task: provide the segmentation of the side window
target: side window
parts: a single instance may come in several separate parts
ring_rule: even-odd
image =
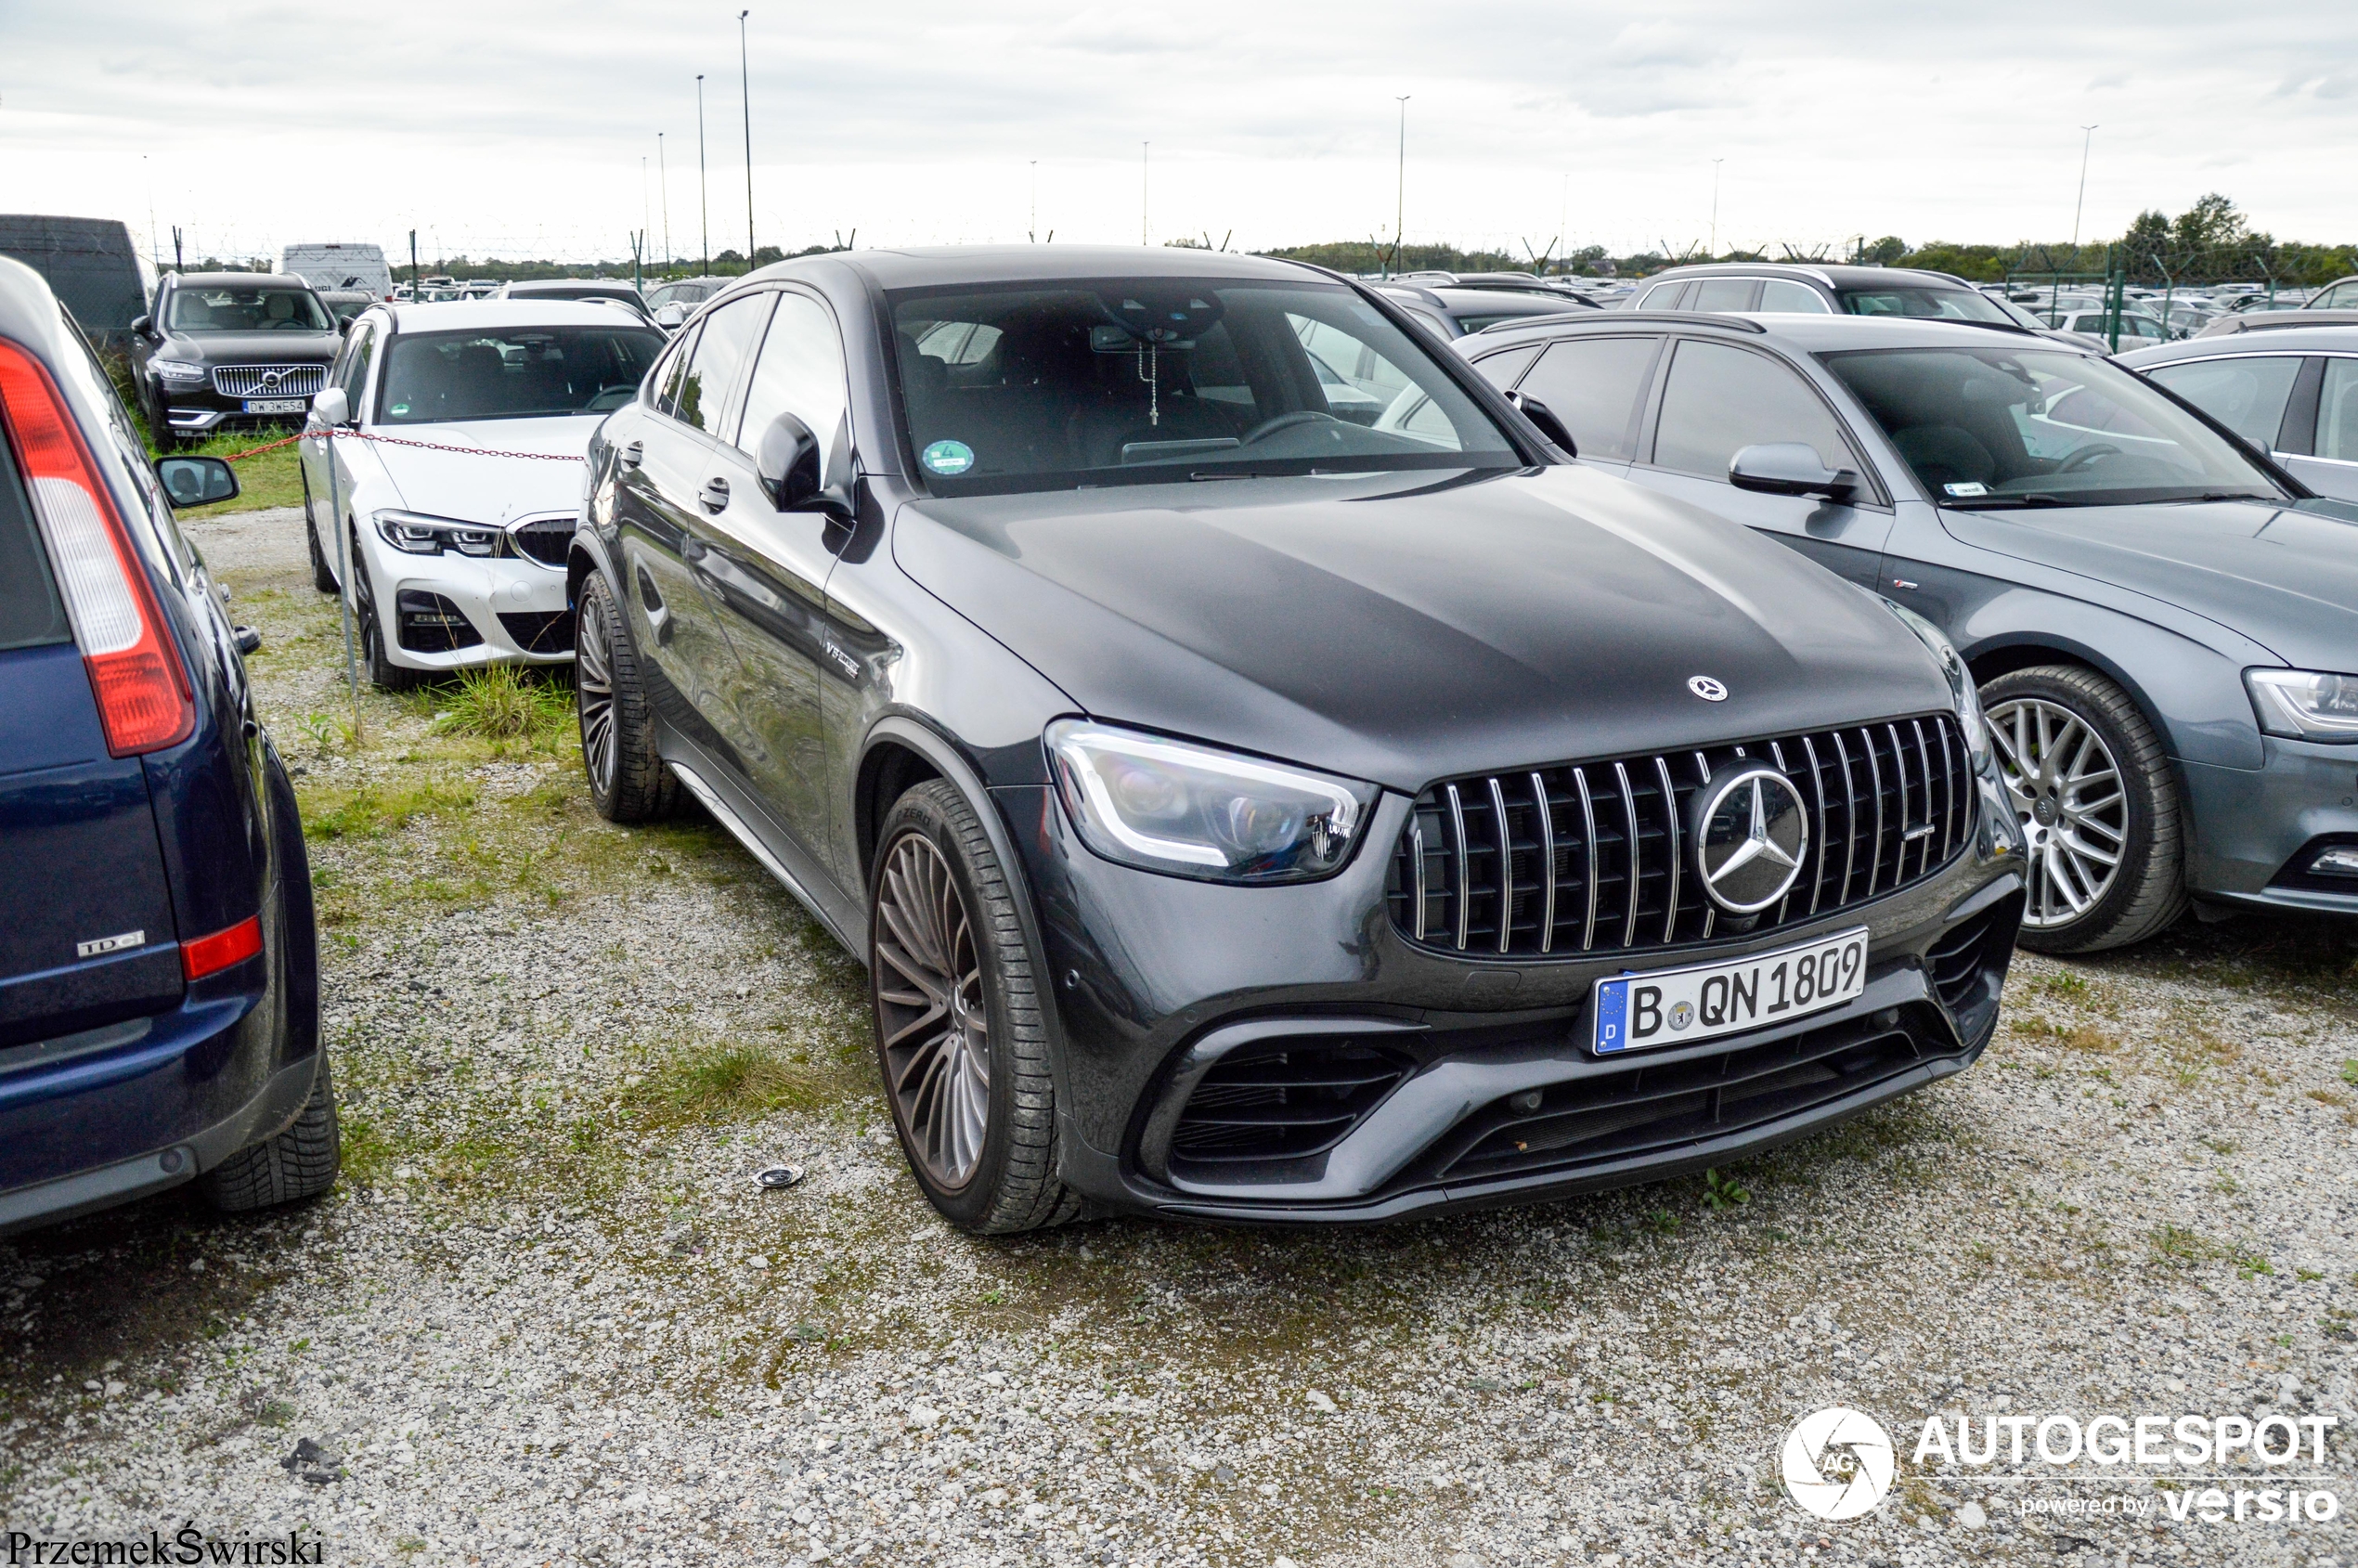
[[[2358,463],[2358,359],[2333,357],[2326,360],[2315,440],[2315,456]]]
[[[1747,279],[1711,279],[1701,281],[1696,287],[1694,297],[1686,308],[1707,312],[1737,312],[1750,309],[1756,286],[1756,280]]]
[[[1781,279],[1764,281],[1762,296],[1757,309],[1765,313],[1831,314],[1831,308],[1817,292],[1801,283]]]
[[[1661,338],[1656,336],[1585,338],[1557,343],[1549,347],[1519,389],[1546,405],[1565,424],[1582,456],[1623,460],[1633,457],[1638,409]]]
[[[2267,448],[2275,447],[2288,398],[2302,362],[2299,356],[2271,356],[2168,365],[2148,371],[2150,379],[2195,406],[2248,440]]]
[[[656,405],[660,412],[676,417],[679,397],[684,382],[686,368],[694,348],[699,329],[689,329],[676,341],[668,358],[660,368],[658,373],[660,379]]]
[[[1679,298],[1689,285],[1683,281],[1675,281],[1656,285],[1650,289],[1639,302],[1639,308],[1664,310],[1678,308]]]
[[[776,296],[765,291],[732,302],[707,317],[689,355],[677,399],[676,418],[700,430],[717,434],[737,387],[739,377],[758,338]]]
[[[818,437],[823,452],[830,450],[848,408],[843,347],[834,321],[826,307],[806,295],[789,291],[781,294],[748,383],[734,444],[752,451],[763,433],[781,412],[793,412],[802,419]]]
[[[1502,390],[1514,386],[1517,379],[1536,356],[1539,351],[1537,347],[1525,348],[1491,355],[1475,361],[1475,367],[1483,376]]]
[[[1732,456],[1745,446],[1773,442],[1798,442],[1811,447],[1828,467],[1853,466],[1848,447],[1834,420],[1817,395],[1788,368],[1762,355],[1721,343],[1690,340],[1678,342],[1663,396],[1652,459],[1658,467],[1725,481]]]
[[[2316,309],[2338,308],[2351,308],[2358,305],[2358,282],[2344,281],[2328,288],[2324,293],[2309,303],[2307,308]]]
[[[341,373],[335,382],[345,394],[352,417],[365,420],[366,411],[363,401],[377,337],[374,324],[358,327],[348,341]]]

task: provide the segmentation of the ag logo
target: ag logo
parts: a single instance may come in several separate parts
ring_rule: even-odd
[[[1797,790],[1779,770],[1762,762],[1740,766],[1710,781],[1694,800],[1692,825],[1698,871],[1709,898],[1723,910],[1735,914],[1758,914],[1782,898],[1798,877],[1808,845],[1808,817]]]
[[[1781,1471],[1787,1493],[1801,1509],[1818,1518],[1833,1522],[1855,1518],[1876,1509],[1889,1490],[1895,1475],[1895,1457],[1891,1438],[1875,1419],[1857,1410],[1835,1406],[1806,1416],[1788,1434],[1781,1450]]]

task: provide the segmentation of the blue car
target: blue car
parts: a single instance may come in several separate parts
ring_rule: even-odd
[[[49,1223],[190,1182],[222,1210],[253,1210],[318,1194],[333,1182],[340,1152],[332,1085],[319,1034],[316,929],[307,862],[292,784],[257,718],[242,659],[254,636],[231,625],[206,566],[175,525],[173,508],[232,498],[238,482],[220,459],[168,458],[150,467],[137,431],[77,327],[35,272],[0,258],[0,1232]]]

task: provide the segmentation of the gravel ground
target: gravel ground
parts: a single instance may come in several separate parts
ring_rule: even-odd
[[[1249,1232],[1115,1220],[1015,1240],[973,1240],[940,1225],[907,1178],[876,1095],[860,970],[709,823],[622,832],[592,816],[559,730],[501,742],[452,733],[449,694],[365,699],[353,734],[334,616],[306,586],[299,513],[265,512],[190,529],[267,643],[252,667],[304,801],[323,917],[327,1022],[347,1119],[347,1174],[327,1200],[263,1219],[219,1220],[183,1195],[0,1242],[0,1517],[29,1535],[316,1536],[328,1562],[1408,1564],[2358,1562],[2350,1517],[2295,1524],[2022,1515],[2021,1487],[1914,1470],[1872,1516],[1820,1524],[1781,1496],[1778,1445],[1799,1416],[1838,1403],[1877,1415],[1908,1453],[1931,1413],[2352,1414],[2358,939],[2326,922],[2189,923],[2135,954],[2017,964],[1999,1039],[1975,1071],[1733,1173],[1734,1190],[1691,1180],[1535,1208],[1342,1234]],[[764,1193],[751,1173],[780,1158],[809,1166],[802,1186]],[[2347,1433],[2324,1465],[2346,1507],[2358,1501]],[[2089,1495],[2149,1489],[2087,1473]]]

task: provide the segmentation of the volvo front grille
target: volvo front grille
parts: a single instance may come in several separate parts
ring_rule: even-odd
[[[310,396],[324,389],[328,367],[322,364],[286,364],[282,365],[242,365],[216,367],[211,374],[215,392],[229,397]]]

